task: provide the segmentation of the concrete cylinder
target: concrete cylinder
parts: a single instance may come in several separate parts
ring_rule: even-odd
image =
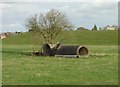
[[[56,55],[80,55],[78,56],[88,55],[88,49],[86,47],[82,46],[69,46],[71,45],[67,46],[68,45],[64,46],[66,45],[61,45],[57,50]]]

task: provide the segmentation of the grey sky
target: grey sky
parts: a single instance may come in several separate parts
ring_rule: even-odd
[[[11,2],[8,2],[5,0],[5,2],[1,3],[2,7],[1,5],[0,10],[2,10],[2,12],[0,12],[1,15],[2,13],[2,32],[11,31],[26,31],[25,26],[24,28],[25,19],[29,17],[30,15],[34,15],[36,13],[45,13],[49,11],[51,9],[57,9],[66,14],[69,20],[75,25],[75,30],[78,27],[83,26],[83,27],[91,29],[95,23],[98,27],[103,27],[107,25],[111,25],[116,24],[117,26],[118,20],[118,2],[99,2],[99,0],[97,0],[94,2],[13,2],[16,0],[11,0]]]

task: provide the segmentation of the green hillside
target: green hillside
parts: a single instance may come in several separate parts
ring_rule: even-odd
[[[60,35],[56,37],[56,42],[59,41],[64,44],[74,44],[89,45],[117,45],[118,41],[117,43],[118,37],[118,32],[116,31],[74,31],[70,30],[72,31],[65,31],[60,34],[58,34]],[[9,36],[9,37],[3,40],[2,41],[3,44],[10,44],[25,45],[38,45],[42,43],[43,43],[42,38],[40,37],[38,37],[32,33],[28,32],[24,33],[22,33],[18,35]]]

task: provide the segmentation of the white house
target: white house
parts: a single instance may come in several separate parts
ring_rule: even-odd
[[[5,39],[6,37],[6,35],[2,34],[0,35],[0,39]]]
[[[5,39],[6,38],[8,34],[6,33],[1,33],[0,35],[0,39]]]
[[[111,25],[113,26],[107,25],[105,28],[105,30],[117,30],[117,25]]]

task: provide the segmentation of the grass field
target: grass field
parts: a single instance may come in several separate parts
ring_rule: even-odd
[[[72,31],[65,31],[59,34],[56,38],[56,42],[63,39],[64,40],[60,43],[67,44],[72,44],[87,45],[117,45],[118,41],[118,31],[74,31],[70,30]],[[11,36],[3,40],[3,44],[20,45],[40,45],[42,43],[42,39],[40,37],[36,37],[33,33],[22,33],[19,35],[15,36]]]
[[[24,34],[23,36],[19,35],[19,40],[15,37],[11,37],[4,40],[3,39],[2,52],[2,64],[3,62],[2,68],[3,66],[2,75],[2,79],[3,85],[14,85],[12,84],[21,85],[114,85],[118,84],[118,57],[117,36],[117,31],[93,31],[95,32],[89,31],[76,32],[68,31],[69,34],[64,35],[64,37],[68,38],[62,43],[69,44],[82,44],[86,46],[89,50],[89,54],[87,57],[73,58],[65,58],[45,57],[41,57],[31,56],[30,57],[29,52],[31,52],[35,49],[36,50],[40,48],[41,47],[37,44],[39,43],[27,42],[29,41],[31,36],[29,38]],[[68,36],[72,36],[72,41],[71,38]],[[22,37],[26,37],[28,38],[20,38]]]

